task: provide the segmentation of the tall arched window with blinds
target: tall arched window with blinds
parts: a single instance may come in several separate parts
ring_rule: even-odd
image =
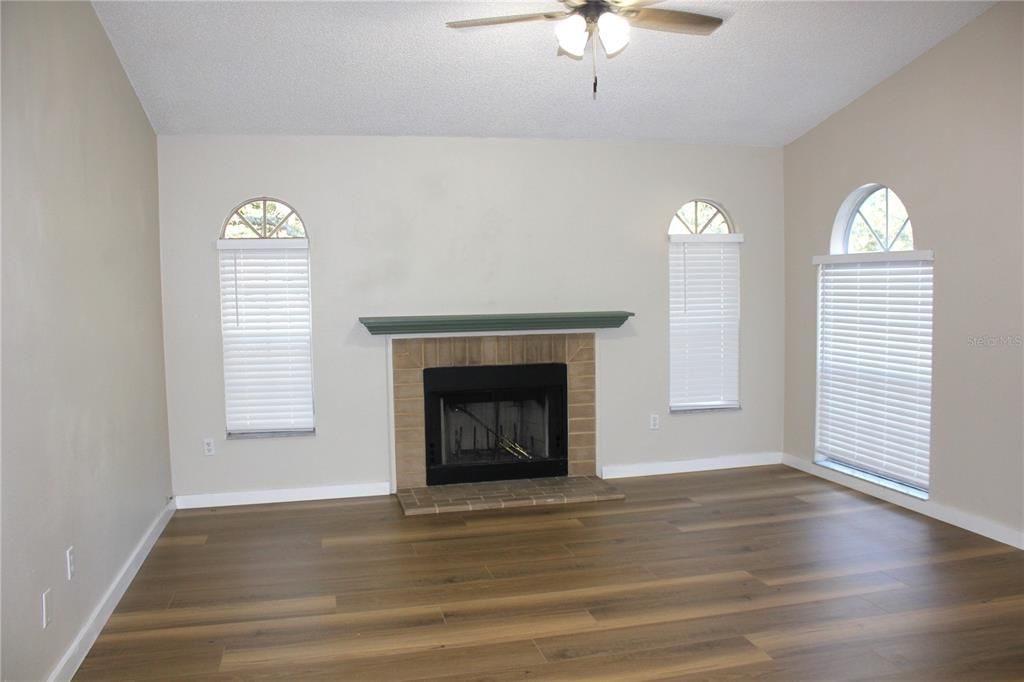
[[[906,206],[890,188],[872,183],[855,190],[842,205],[833,227],[830,255],[814,259],[819,269],[817,369],[816,459],[822,465],[924,498],[929,484],[933,318],[933,253],[914,249],[914,233]]]
[[[695,200],[685,203],[671,221],[669,231],[669,270],[670,410],[677,411],[735,408],[739,406],[740,247],[743,236],[734,232],[732,223],[721,206],[706,200]]]
[[[251,437],[313,433],[316,427],[313,395],[309,242],[304,223],[292,207],[278,199],[256,198],[245,202],[231,212],[218,239],[225,395],[226,429],[229,437]]]

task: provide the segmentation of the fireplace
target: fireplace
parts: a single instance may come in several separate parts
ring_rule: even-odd
[[[430,485],[464,482],[564,476],[568,473],[567,369],[564,362],[497,366],[439,367],[423,369],[425,424],[425,448],[426,482]]]
[[[391,341],[392,364],[394,476],[397,490],[427,486],[425,373],[437,368],[463,368],[508,367],[514,372],[526,365],[554,363],[565,366],[567,377],[567,444],[569,476],[592,476],[596,474],[596,372],[595,337],[593,333],[569,333],[565,334],[540,334],[414,338],[396,338]]]

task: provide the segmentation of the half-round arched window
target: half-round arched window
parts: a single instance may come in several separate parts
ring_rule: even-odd
[[[232,211],[223,228],[221,238],[226,239],[301,239],[307,236],[303,222],[296,211],[286,203],[276,199],[264,197],[245,202]]]
[[[675,214],[670,224],[669,234],[688,234],[699,235],[728,234],[734,231],[731,222],[723,209],[710,201],[702,200],[692,200],[683,205]]]
[[[849,254],[912,251],[914,247],[912,227],[908,211],[902,200],[888,187],[876,184],[868,184],[857,189],[843,202],[834,224],[830,251],[834,254]]]
[[[229,437],[311,434],[315,432],[313,391],[309,243],[305,227],[297,212],[289,205],[276,199],[261,197],[246,201],[231,211],[218,239],[225,398],[226,431]]]
[[[734,233],[732,223],[723,209],[711,201],[695,199],[684,204],[671,219],[669,231],[669,280],[670,410],[676,411],[739,408],[739,383],[740,245],[744,236]]]
[[[817,256],[817,380],[815,461],[831,469],[926,499],[929,485],[933,338],[933,253],[915,249],[911,220],[904,202],[887,186],[870,183],[854,190],[840,207],[832,229],[830,256]]]

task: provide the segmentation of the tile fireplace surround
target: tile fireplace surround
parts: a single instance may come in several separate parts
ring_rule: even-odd
[[[392,342],[396,486],[400,489],[426,486],[424,393],[423,374],[424,368],[566,362],[568,377],[568,472],[570,476],[596,474],[596,426],[595,337],[593,333],[472,336],[429,338],[395,338]]]

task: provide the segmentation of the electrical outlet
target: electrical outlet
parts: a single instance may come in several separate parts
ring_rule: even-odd
[[[205,456],[211,456],[215,455],[215,443],[213,438],[207,438],[203,440],[204,451]]]
[[[649,430],[658,430],[660,427],[660,418],[658,414],[649,414]]]
[[[65,554],[66,556],[66,568],[67,580],[69,581],[73,580],[76,571],[74,550],[74,546],[69,546],[66,550]]]
[[[42,595],[42,625],[43,629],[47,628],[52,622],[51,603],[51,589],[46,589]]]

